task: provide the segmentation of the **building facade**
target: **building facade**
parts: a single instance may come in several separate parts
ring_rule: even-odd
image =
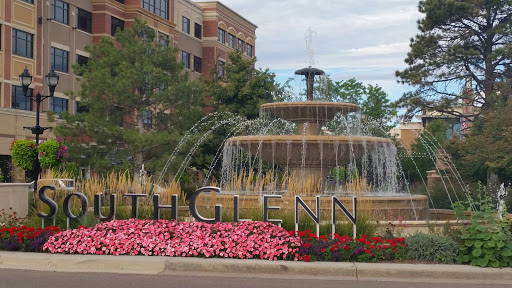
[[[71,91],[77,92],[80,88],[78,78],[71,67],[75,63],[85,63],[89,57],[85,47],[89,44],[99,41],[103,36],[113,36],[117,30],[130,26],[135,17],[141,19],[156,31],[157,41],[169,41],[170,45],[179,49],[178,57],[184,62],[192,79],[203,75],[208,76],[214,67],[220,74],[224,74],[223,66],[228,60],[228,53],[235,49],[241,49],[246,57],[255,57],[256,26],[220,2],[196,2],[185,0],[0,0],[0,124],[0,167],[7,181],[12,180],[10,149],[10,144],[16,139],[36,139],[29,130],[22,128],[35,125],[35,104],[30,98],[23,95],[19,80],[19,76],[26,67],[33,78],[29,91],[33,95],[38,92],[44,95],[49,95],[48,87],[44,83],[44,76],[53,68],[60,78],[53,97],[44,100],[41,106],[40,126],[44,127],[57,125],[58,121],[48,121],[49,116],[65,111],[73,113],[80,109],[79,98],[71,99],[66,92]],[[40,136],[41,141],[56,137],[50,129]]]

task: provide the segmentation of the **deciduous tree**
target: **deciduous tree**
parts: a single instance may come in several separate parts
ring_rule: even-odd
[[[361,107],[361,113],[363,117],[363,121],[368,127],[370,134],[375,135],[383,136],[396,124],[394,122],[397,111],[387,97],[387,95],[380,86],[369,84],[365,86],[364,83],[358,81],[354,78],[338,81],[334,81],[328,76],[324,76],[319,79],[314,89],[314,99],[319,100],[337,102],[344,102],[356,104]]]

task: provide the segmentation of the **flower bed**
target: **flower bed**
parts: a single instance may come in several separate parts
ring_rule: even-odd
[[[0,229],[0,250],[18,251],[33,252],[43,252],[43,246],[51,236],[59,231],[59,227],[51,226],[44,229],[22,226],[20,227],[6,227]]]
[[[353,239],[349,237],[336,235],[334,239],[329,239],[323,235],[319,237],[309,231],[298,232],[298,238],[293,231],[287,231],[270,223],[264,222],[254,222],[220,223],[210,224],[202,222],[181,222],[162,220],[144,220],[128,219],[102,223],[90,228],[83,227],[58,233],[50,238],[43,249],[52,253],[131,255],[148,255],[186,257],[212,257],[250,259],[321,261],[369,261],[402,259],[405,238],[387,239],[383,240],[377,237],[368,238],[364,235],[360,238]]]
[[[256,222],[220,223],[210,224],[202,222],[181,222],[162,220],[144,220],[131,219],[127,220],[118,220],[102,223],[90,228],[81,227],[77,229],[63,231],[49,238],[43,249],[52,253],[131,255],[146,255],[192,257],[218,257],[225,258],[283,260],[298,260],[298,252],[301,245],[300,238],[291,235],[284,229],[267,222]]]
[[[299,250],[299,259],[307,262],[312,261],[334,261],[338,262],[343,261],[372,262],[380,260],[386,260],[403,259],[405,244],[405,238],[383,239],[376,237],[368,238],[365,234],[358,238],[352,239],[352,237],[335,235],[334,239],[328,239],[324,234],[319,237],[307,230],[299,233],[303,244]],[[291,231],[288,233],[292,234],[295,232]]]

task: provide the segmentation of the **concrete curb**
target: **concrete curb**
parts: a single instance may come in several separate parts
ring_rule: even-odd
[[[126,274],[147,274],[151,275],[166,274],[177,272],[210,273],[261,274],[293,276],[334,277],[360,279],[407,279],[416,281],[421,280],[462,280],[466,281],[477,280],[495,281],[512,283],[512,268],[482,268],[464,265],[383,263],[321,262],[308,263],[304,262],[235,259],[166,257],[154,256],[149,257],[143,256],[81,255],[72,255],[41,253],[8,252],[2,251],[0,255],[0,268],[66,272],[96,272]]]

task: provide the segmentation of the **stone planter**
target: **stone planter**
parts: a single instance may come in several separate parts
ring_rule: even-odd
[[[0,183],[0,210],[4,209],[3,210],[7,212],[11,211],[16,212],[18,217],[26,217],[28,214],[28,205],[29,187],[30,183]],[[12,208],[12,210],[9,209]]]

